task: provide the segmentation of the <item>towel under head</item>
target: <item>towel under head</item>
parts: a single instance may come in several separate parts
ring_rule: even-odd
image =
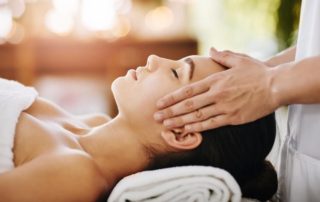
[[[203,166],[183,166],[179,167],[168,168],[150,171],[145,171],[128,176],[122,179],[113,190],[107,202],[124,202],[128,201],[145,202],[161,202],[168,201],[173,202],[214,201],[225,202],[229,201],[236,202],[241,201],[241,194],[240,187],[232,176],[226,171],[218,168]]]

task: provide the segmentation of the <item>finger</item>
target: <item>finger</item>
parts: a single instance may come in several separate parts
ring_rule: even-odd
[[[184,114],[195,111],[196,110],[213,103],[214,101],[209,94],[211,92],[207,92],[207,93],[200,94],[195,96],[196,97],[189,98],[180,102],[165,109],[159,112],[163,114],[163,119],[166,119]]]
[[[189,98],[193,96],[204,92],[208,90],[209,88],[209,84],[208,86],[207,80],[203,80],[199,81],[181,88],[168,95],[167,95],[160,99],[157,103],[157,107],[160,109],[167,107],[176,103],[187,98]]]
[[[187,124],[189,124],[206,120],[207,119],[210,117],[212,117],[222,113],[223,111],[219,108],[216,107],[216,105],[210,105],[187,114],[169,119],[164,120],[164,123],[165,127],[169,129],[183,126]]]
[[[211,49],[210,53],[210,57],[215,61],[229,68],[236,66],[236,64],[240,62],[240,60],[244,57],[235,54],[229,51],[224,51],[220,52],[215,50],[216,49]]]
[[[225,52],[233,54],[238,56],[243,57],[249,58],[250,56],[246,54],[232,51],[228,50],[225,50],[227,51],[223,51]],[[216,49],[212,47],[210,50],[210,53],[218,50],[216,50]]]
[[[227,125],[231,124],[230,123],[230,121],[227,115],[226,114],[222,114],[210,118],[204,121],[186,125],[185,126],[184,128],[186,132],[200,132],[208,130],[213,129]]]
[[[233,52],[234,54],[240,56],[241,57],[250,58],[250,56],[246,54],[243,53]]]

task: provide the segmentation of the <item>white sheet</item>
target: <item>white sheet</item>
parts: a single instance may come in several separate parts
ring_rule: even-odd
[[[15,81],[11,81],[4,79],[0,78],[0,173],[10,170],[14,168],[13,155],[14,138],[16,125],[21,112],[29,107],[34,101],[38,94],[34,89],[30,87],[26,87],[19,83]]]

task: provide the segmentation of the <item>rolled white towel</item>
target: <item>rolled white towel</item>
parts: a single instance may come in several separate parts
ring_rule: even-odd
[[[192,202],[196,201],[201,202],[217,202],[215,201],[224,202],[230,201],[235,202],[241,201],[241,193],[239,185],[231,175],[226,171],[218,168],[203,166],[183,166],[179,167],[175,167],[149,171],[144,171],[125,177],[116,185],[106,202],[124,202],[128,201],[145,202],[162,202],[166,201],[175,202]]]

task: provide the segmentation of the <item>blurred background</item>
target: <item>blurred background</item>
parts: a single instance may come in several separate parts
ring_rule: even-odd
[[[77,114],[104,112],[112,116],[117,113],[113,98],[109,87],[115,78],[124,74],[127,70],[141,65],[145,65],[148,55],[153,54],[172,59],[176,59],[194,54],[208,55],[209,48],[213,46],[220,50],[227,49],[245,53],[263,60],[295,43],[299,19],[301,0],[270,0],[266,1],[256,0],[0,0],[0,77],[17,80],[23,84],[35,86],[40,95],[53,101],[68,111]]]

